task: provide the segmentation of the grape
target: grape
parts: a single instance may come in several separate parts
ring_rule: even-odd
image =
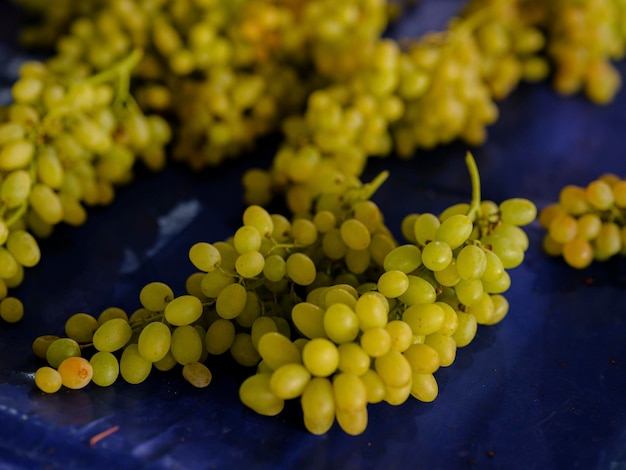
[[[302,357],[303,363],[313,376],[322,377],[326,377],[331,375],[337,370],[339,363],[339,353],[336,345],[331,341],[325,338],[313,338],[305,345],[302,351]]]
[[[354,307],[354,310],[359,322],[360,329],[364,331],[370,328],[377,327],[385,327],[387,323],[387,319],[389,310],[389,304],[385,296],[378,292],[373,291],[371,292],[366,292],[358,298]]]
[[[409,364],[413,373],[430,374],[436,372],[440,365],[439,355],[435,349],[425,344],[412,344],[403,353]]]
[[[207,366],[199,362],[195,362],[193,363],[188,363],[183,366],[182,373],[186,381],[187,381],[197,388],[203,388],[209,385],[212,379],[212,374]]]
[[[32,348],[33,352],[38,358],[42,359],[46,359],[46,355],[48,348],[52,342],[56,341],[59,337],[55,335],[43,335],[36,338],[35,339],[32,344]]]
[[[425,266],[432,271],[439,271],[446,268],[452,260],[452,250],[449,244],[442,241],[436,240],[430,242],[425,245],[422,251],[422,261]]]
[[[235,267],[238,274],[245,278],[253,278],[262,273],[265,263],[265,259],[259,251],[249,250],[237,257]]]
[[[166,324],[156,321],[148,324],[143,328],[139,334],[137,344],[139,354],[145,359],[153,363],[163,359],[170,349],[172,336],[170,328]]]
[[[417,246],[413,244],[408,244],[399,246],[388,253],[385,257],[383,266],[386,271],[398,270],[408,274],[417,269],[422,264],[421,256],[421,252]]]
[[[99,326],[95,331],[92,339],[94,347],[99,351],[108,352],[114,352],[124,347],[129,341],[132,335],[132,330],[128,320],[121,318],[112,318]]]
[[[152,368],[152,362],[143,358],[139,352],[138,347],[136,343],[132,343],[125,347],[120,360],[120,374],[125,381],[131,384],[139,384],[146,380],[150,373]]]
[[[391,348],[391,336],[387,329],[383,327],[372,327],[363,332],[360,338],[360,343],[361,347],[367,354],[373,358],[379,357],[385,355]]]
[[[467,245],[461,249],[457,256],[456,265],[456,269],[461,279],[467,280],[474,279],[480,279],[483,275],[487,266],[487,258],[483,249],[475,245]]]
[[[370,355],[360,346],[356,343],[352,342],[347,342],[338,346],[339,358],[339,362],[338,369],[342,372],[353,374],[359,376],[366,372],[370,367]]]
[[[449,246],[453,250],[462,245],[470,236],[473,230],[473,224],[471,220],[467,215],[461,214],[455,214],[446,218],[437,229],[435,233],[435,240],[443,242]]]
[[[75,313],[66,320],[65,327],[65,332],[66,336],[73,339],[79,343],[88,343],[92,342],[94,333],[99,327],[97,319],[91,315],[84,313]]]
[[[417,304],[409,307],[402,313],[402,320],[406,322],[410,327],[414,335],[422,336],[436,332],[442,327],[445,317],[445,312],[439,305],[433,304]]]
[[[425,304],[434,302],[436,295],[436,291],[432,284],[423,278],[415,275],[408,275],[408,286],[405,292],[397,298],[407,305]]]
[[[189,249],[189,257],[193,265],[200,270],[206,272],[213,271],[221,262],[221,255],[218,249],[212,244],[204,242],[197,242]]]
[[[92,368],[92,382],[99,386],[106,387],[112,385],[117,379],[119,375],[119,363],[117,358],[112,353],[103,351],[98,351],[90,358],[89,362]]]
[[[406,293],[409,287],[410,279],[403,271],[394,270],[384,272],[379,278],[377,284],[378,291],[386,297],[391,298],[399,297]]]
[[[371,239],[371,234],[365,225],[357,219],[348,219],[341,224],[340,231],[341,238],[348,247],[355,250],[361,250],[365,249],[369,246]]]
[[[80,347],[76,341],[70,338],[59,338],[50,344],[46,352],[46,360],[51,367],[56,368],[68,357],[81,357],[81,352]]]
[[[205,334],[204,345],[209,354],[220,355],[228,351],[234,342],[236,332],[235,327],[231,321],[221,318],[212,322]]]
[[[301,406],[306,429],[313,434],[319,435],[327,432],[331,427],[335,419],[335,403],[333,386],[328,378],[318,377],[312,377],[302,392],[301,401]]]
[[[246,367],[251,367],[257,364],[261,359],[253,342],[250,334],[241,332],[236,334],[233,343],[230,348],[230,352],[235,361]]]
[[[68,357],[61,362],[58,367],[57,370],[61,377],[63,386],[72,389],[79,389],[83,388],[90,383],[93,373],[93,369],[89,361],[82,357],[73,356],[75,357]]]
[[[23,318],[24,314],[24,307],[22,302],[18,298],[11,296],[3,298],[0,302],[0,318],[5,321],[9,323],[17,323]]]
[[[412,371],[409,363],[402,353],[395,350],[391,350],[382,356],[375,358],[374,365],[375,370],[379,375],[386,386],[399,388],[410,384]]]
[[[331,340],[337,344],[353,341],[359,332],[359,321],[357,315],[351,308],[344,304],[340,303],[329,305],[323,315],[323,324],[326,334]]]
[[[170,346],[172,354],[178,363],[184,365],[191,363],[198,362],[202,356],[203,346],[203,339],[195,328],[189,324],[176,327],[172,332],[171,337],[171,346]]]
[[[306,286],[312,284],[315,279],[316,273],[316,268],[314,262],[308,256],[303,253],[292,253],[286,260],[286,275],[297,284]]]
[[[273,370],[277,370],[281,367],[287,364],[299,364],[301,361],[301,353],[293,343],[285,336],[280,333],[271,331],[262,335],[258,342],[257,349],[264,362]]]
[[[316,338],[326,337],[326,333],[323,322],[324,310],[315,304],[308,302],[300,302],[294,306],[291,312],[291,317],[294,324],[301,334],[309,339]]]
[[[244,310],[247,299],[247,295],[245,287],[240,284],[233,283],[227,286],[220,292],[217,298],[215,306],[217,312],[223,319],[232,319],[236,317]]]
[[[272,373],[269,384],[270,390],[278,397],[285,400],[296,398],[302,394],[311,377],[310,372],[302,364],[296,363],[288,363],[280,366]]]
[[[499,204],[500,217],[503,223],[518,226],[527,225],[535,219],[537,212],[535,205],[529,200],[521,198],[511,198],[513,199],[508,199]]]
[[[412,343],[414,338],[413,333],[410,327],[406,322],[399,320],[392,320],[385,327],[390,336],[391,343],[390,344],[391,349],[401,352],[405,351]]]
[[[432,402],[438,396],[438,385],[432,373],[422,373],[414,372],[412,378],[411,395],[423,402]]]
[[[166,306],[174,297],[172,289],[167,285],[161,282],[152,282],[145,285],[140,291],[139,298],[142,305],[147,309],[155,312],[159,312],[164,310]]]
[[[270,385],[271,374],[255,374],[244,380],[239,389],[239,396],[243,404],[252,409],[259,414],[266,416],[273,416],[278,414],[284,409],[284,400],[275,395],[271,390]]]
[[[202,314],[203,309],[201,301],[198,298],[191,295],[181,295],[171,300],[164,308],[164,317],[171,325],[178,326],[188,325],[199,319]]]
[[[61,388],[62,384],[62,378],[59,372],[55,369],[48,366],[44,366],[37,369],[34,377],[35,383],[40,390],[46,393],[55,393]]]

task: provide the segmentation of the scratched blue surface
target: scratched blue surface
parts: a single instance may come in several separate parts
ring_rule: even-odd
[[[27,271],[24,284],[13,292],[25,302],[26,319],[14,326],[0,325],[0,469],[139,468],[160,469],[231,468],[371,469],[422,468],[626,469],[626,261],[619,257],[578,272],[540,252],[541,228],[535,223],[527,229],[531,243],[525,263],[511,272],[510,313],[500,325],[480,328],[475,341],[459,351],[454,365],[437,372],[440,396],[430,405],[411,400],[397,407],[381,404],[370,406],[370,424],[362,436],[350,437],[334,426],[324,437],[306,433],[296,403],[289,403],[279,417],[261,417],[242,407],[236,394],[245,373],[226,364],[216,365],[212,385],[200,391],[191,387],[176,373],[153,373],[145,383],[133,386],[121,382],[109,388],[92,387],[45,396],[34,388],[32,374],[40,364],[31,354],[31,340],[42,333],[60,333],[65,317],[79,311],[95,313],[112,304],[134,310],[140,287],[152,280],[166,281],[181,293],[184,279],[192,270],[185,253],[193,242],[222,240],[238,227],[242,206],[239,180],[246,167],[270,165],[274,143],[262,141],[257,151],[219,168],[198,174],[173,165],[162,175],[139,171],[135,182],[120,190],[112,206],[90,211],[87,224],[79,228],[59,227],[50,239],[42,241],[42,263]],[[596,107],[582,97],[561,98],[546,84],[522,86],[500,105],[501,117],[490,129],[489,143],[473,150],[481,173],[484,198],[498,200],[515,196],[531,198],[540,208],[556,199],[560,188],[568,183],[584,185],[606,171],[626,176],[626,154],[623,137],[626,126],[626,90],[619,93],[613,105]],[[456,143],[402,162],[393,158],[370,161],[365,179],[387,168],[392,175],[374,198],[386,214],[388,225],[397,231],[402,217],[411,212],[435,211],[469,198],[469,180],[463,161],[466,146]],[[414,12],[415,20],[402,26],[402,34],[422,31],[436,22],[439,28],[458,2],[430,1]],[[10,42],[16,26],[4,16],[1,51],[4,63],[18,52]],[[115,425],[119,430],[91,448],[88,439]],[[11,81],[10,66],[2,77],[5,84]]]

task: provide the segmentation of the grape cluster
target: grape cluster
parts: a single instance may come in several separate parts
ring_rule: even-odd
[[[37,239],[50,235],[55,225],[61,223],[77,226],[85,222],[87,215],[85,207],[111,203],[116,186],[131,181],[135,159],[141,159],[149,165],[160,166],[165,159],[164,147],[170,138],[170,127],[161,116],[145,115],[133,101],[124,87],[131,69],[140,56],[135,52],[107,70],[78,81],[65,81],[52,72],[42,63],[36,61],[24,63],[11,90],[13,102],[0,110],[0,299],[6,297],[8,290],[22,283],[25,268],[33,267],[39,262],[41,255]],[[6,319],[20,319],[20,315],[1,315]]]
[[[542,31],[521,14],[522,7],[515,1],[474,1],[451,22],[446,33],[434,33],[412,40],[395,41],[383,38],[374,39],[368,47],[369,61],[361,63],[361,46],[353,45],[351,55],[358,64],[350,73],[336,65],[337,72],[329,85],[316,88],[308,97],[303,115],[285,118],[282,127],[286,140],[278,151],[269,170],[253,169],[243,178],[247,203],[266,204],[273,194],[284,194],[291,211],[297,214],[309,211],[314,198],[329,187],[324,181],[339,181],[347,176],[360,176],[369,157],[396,154],[405,158],[413,157],[418,149],[427,149],[459,139],[473,145],[483,144],[486,139],[486,128],[498,118],[498,110],[495,101],[506,97],[521,80],[540,80],[547,76],[549,67],[546,60],[539,55],[546,41]],[[316,71],[324,75],[317,56]]]
[[[554,88],[559,92],[567,95],[582,91],[596,104],[606,104],[612,101],[615,94],[620,88],[622,81],[619,72],[611,62],[623,58],[626,51],[625,46],[626,30],[624,2],[620,0],[585,0],[581,1],[560,0],[552,2],[544,2],[546,28],[549,40],[547,52],[554,64]]]
[[[625,215],[626,211],[626,181],[614,174],[604,174],[584,187],[573,185],[567,185],[560,190],[558,201],[542,208],[538,220],[546,231],[543,241],[544,251],[552,256],[561,256],[569,266],[579,269],[584,269],[594,261],[604,261],[624,252],[626,245]]]
[[[335,422],[348,434],[360,434],[367,428],[367,405],[383,402],[398,406],[412,396],[426,403],[438,397],[436,370],[453,364],[458,349],[470,344],[480,325],[492,325],[502,320],[510,308],[504,294],[512,282],[507,271],[521,264],[529,242],[522,227],[536,218],[536,208],[529,200],[514,198],[498,203],[480,200],[480,188],[474,159],[466,157],[474,188],[471,202],[457,204],[439,213],[408,214],[400,227],[406,243],[400,245],[384,222],[384,215],[370,197],[388,176],[385,172],[368,184],[356,182],[339,192],[322,193],[316,200],[312,212],[287,218],[257,205],[248,206],[242,215],[242,225],[225,242],[197,242],[189,249],[189,259],[197,271],[187,277],[186,294],[176,295],[167,284],[156,281],[145,285],[138,296],[142,306],[129,316],[121,308],[108,308],[97,317],[84,313],[73,314],[65,324],[65,337],[43,336],[34,340],[33,351],[48,362],[34,376],[39,389],[51,393],[63,386],[112,385],[120,374],[125,381],[136,384],[145,380],[153,368],[164,370],[179,368],[187,381],[200,388],[208,385],[213,377],[208,365],[212,357],[228,353],[239,365],[255,371],[240,384],[239,395],[242,403],[260,414],[272,416],[281,412],[287,400],[299,399],[306,429],[315,434],[325,434]],[[91,359],[78,362],[86,348],[96,349]],[[84,380],[78,381],[75,374],[83,374]]]

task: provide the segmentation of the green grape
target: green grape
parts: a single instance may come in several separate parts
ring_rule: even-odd
[[[143,287],[140,291],[139,298],[141,305],[147,309],[155,312],[159,312],[163,311],[168,303],[174,298],[174,294],[171,288],[167,285],[161,282],[150,282]]]
[[[35,148],[32,142],[25,140],[15,140],[10,142],[5,143],[0,150],[0,170],[9,171],[15,170],[26,167],[30,163],[34,156],[35,152]]]
[[[261,246],[262,237],[258,230],[254,227],[250,225],[244,225],[235,232],[233,239],[235,249],[240,255],[249,251],[258,251]]]
[[[9,296],[0,300],[0,318],[5,321],[9,323],[17,323],[23,318],[24,314],[24,307],[22,301],[17,298],[18,297]]]
[[[375,232],[383,223],[383,216],[378,206],[372,200],[366,200],[364,201],[360,201],[354,204],[352,208],[354,212],[354,218],[365,225],[370,233]]]
[[[339,358],[339,363],[338,368],[341,372],[353,374],[359,376],[366,372],[370,367],[370,355],[359,344],[352,342],[346,342],[338,346]]]
[[[278,397],[285,400],[300,397],[311,378],[310,372],[300,363],[288,363],[282,365],[275,369],[271,376],[269,386],[271,391]]]
[[[268,316],[261,316],[254,322],[250,330],[250,338],[252,342],[253,347],[258,351],[258,345],[260,340],[266,333],[271,332],[278,332],[278,326],[275,320]]]
[[[27,201],[29,196],[32,182],[29,173],[25,170],[17,170],[9,172],[0,183],[0,201],[9,209],[15,208]]]
[[[257,347],[260,356],[266,365],[273,370],[277,370],[281,367],[287,364],[297,364],[301,363],[301,353],[291,340],[281,333],[273,331],[268,331],[260,337]]]
[[[446,218],[437,229],[435,233],[435,240],[441,241],[447,244],[453,250],[459,247],[468,239],[472,232],[474,227],[471,219],[467,215],[461,214],[454,214]]]
[[[451,247],[446,242],[435,240],[425,245],[422,251],[422,262],[430,271],[439,271],[446,268],[451,261],[453,256]]]
[[[575,218],[568,214],[560,214],[553,218],[550,223],[548,232],[551,238],[557,242],[561,243],[565,243],[575,237],[577,232],[577,223]]]
[[[503,223],[518,226],[523,226],[532,222],[537,217],[537,210],[535,204],[528,200],[521,198],[514,198],[503,201],[499,206],[500,218]]]
[[[120,374],[125,381],[131,384],[139,384],[146,380],[150,373],[152,368],[152,362],[142,357],[138,350],[138,345],[135,343],[127,345],[122,354],[119,364],[120,370]]]
[[[492,301],[494,306],[494,313],[489,324],[495,324],[500,322],[507,314],[509,309],[509,305],[508,301],[504,296],[497,294],[491,296]]]
[[[98,329],[99,325],[97,319],[91,315],[84,313],[76,313],[68,318],[65,323],[65,330],[66,336],[73,339],[79,343],[88,343],[92,342],[95,331]]]
[[[508,239],[518,245],[523,251],[527,250],[529,245],[529,241],[528,237],[524,231],[520,227],[510,224],[501,223],[492,231],[491,236],[499,238],[503,238]]]
[[[203,342],[204,338],[201,338],[196,329],[192,325],[186,324],[181,326],[177,326],[172,332],[171,337],[171,346],[170,346],[172,354],[178,363],[184,365],[190,363],[198,362],[201,357],[203,349]]]
[[[613,192],[610,185],[606,182],[598,179],[589,183],[585,189],[585,196],[592,207],[598,210],[608,210],[614,202]]]
[[[70,338],[59,338],[50,344],[46,352],[46,360],[51,367],[56,368],[68,357],[76,357],[81,356],[81,352],[79,344],[74,340]]]
[[[622,247],[620,232],[617,224],[613,222],[603,223],[597,236],[593,243],[595,257],[599,260],[605,260],[619,253]]]
[[[576,237],[585,240],[592,240],[596,238],[599,234],[602,222],[600,218],[597,214],[593,213],[588,213],[580,216],[577,220],[577,230]]]
[[[316,276],[316,268],[314,263],[311,258],[303,253],[293,253],[286,259],[286,274],[295,284],[306,286],[312,284]]]
[[[374,368],[386,386],[398,388],[410,385],[412,371],[409,363],[402,353],[392,349],[385,355],[378,357],[374,360]]]
[[[594,250],[592,245],[588,240],[576,237],[562,245],[562,256],[568,265],[578,269],[584,269],[590,265],[594,258]]]
[[[235,282],[235,278],[232,276],[225,273],[220,270],[214,270],[206,274],[202,280],[201,285],[201,290],[206,297],[216,299],[223,288]]]
[[[415,372],[412,377],[411,394],[414,397],[423,402],[430,402],[434,401],[438,394],[438,385],[436,380],[432,373],[421,373]]]
[[[371,235],[365,224],[356,219],[348,219],[341,224],[340,231],[341,238],[347,247],[356,250],[363,250],[367,248],[371,241]]]
[[[147,324],[140,332],[137,343],[139,354],[145,359],[153,363],[163,359],[170,349],[172,336],[170,328],[164,323],[156,321]]]
[[[435,280],[443,286],[452,287],[457,284],[461,277],[458,271],[458,259],[453,258],[449,264],[444,269],[437,271],[433,273]]]
[[[212,323],[207,330],[204,341],[204,345],[209,354],[218,355],[223,354],[229,350],[234,341],[236,332],[234,324],[229,320],[219,318]]]
[[[185,364],[182,369],[182,373],[185,380],[197,388],[204,388],[209,385],[212,380],[212,374],[208,367],[200,362],[194,362]]]
[[[400,297],[406,293],[410,283],[410,276],[399,270],[390,270],[392,271],[387,271],[380,276],[377,283],[377,288],[380,293],[389,298],[395,298]]]
[[[337,344],[353,341],[359,333],[359,321],[357,315],[349,306],[339,303],[328,306],[323,316],[323,324],[326,334],[331,340]]]
[[[336,228],[336,217],[332,211],[326,210],[323,210],[316,212],[312,220],[318,231],[323,234],[328,232]]]
[[[477,322],[475,317],[471,313],[459,312],[457,313],[458,319],[458,325],[456,330],[452,336],[457,347],[465,347],[473,340],[476,334],[478,322]]]
[[[124,318],[112,318],[99,325],[93,334],[93,338],[92,339],[94,347],[99,351],[108,352],[113,352],[122,348],[130,341],[132,334],[132,330],[128,320]]]
[[[265,258],[259,251],[249,250],[238,256],[235,264],[235,268],[238,274],[245,278],[251,279],[262,273],[265,263]]]
[[[55,393],[61,389],[62,385],[62,380],[61,376],[58,371],[54,368],[48,366],[44,366],[37,369],[34,376],[34,380],[37,387],[42,391],[50,394]]]
[[[153,363],[153,366],[158,370],[162,371],[166,371],[170,370],[179,365],[179,364],[174,357],[170,350],[165,356],[165,357],[158,361]]]
[[[260,300],[257,294],[253,291],[248,290],[246,294],[246,303],[243,310],[235,319],[237,324],[243,327],[251,327],[255,320],[261,316],[261,307]]]
[[[469,280],[461,279],[454,287],[456,295],[459,301],[466,306],[470,307],[478,303],[483,295],[484,289],[482,281],[479,279],[471,279]]]
[[[318,235],[318,230],[315,224],[311,220],[303,218],[297,218],[291,225],[291,234],[296,245],[304,247],[312,245],[317,241]]]
[[[189,295],[181,295],[173,299],[165,306],[164,313],[164,317],[171,325],[178,326],[188,325],[194,322],[200,318],[203,311],[203,307],[201,301],[196,297]]]
[[[333,395],[335,399],[335,403],[336,411],[342,410],[345,411],[357,411],[365,408],[367,404],[367,391],[365,385],[357,375],[344,372],[339,372],[333,376],[332,383],[333,391]]]
[[[307,430],[313,434],[321,435],[327,432],[331,427],[335,419],[335,403],[333,386],[329,379],[322,377],[312,377],[303,390],[300,402],[303,414],[304,424]]]
[[[247,299],[247,295],[245,287],[240,284],[234,283],[225,287],[218,295],[215,306],[217,312],[223,319],[232,319],[236,317],[244,310]]]
[[[189,259],[196,268],[204,272],[209,272],[214,270],[221,262],[221,255],[218,249],[212,244],[204,242],[200,242],[193,244],[189,251]]]
[[[412,275],[408,275],[408,286],[405,292],[397,298],[399,300],[407,305],[426,304],[431,303],[435,301],[437,295],[435,289],[431,283],[421,277]]]
[[[328,339],[324,338],[314,338],[305,344],[302,353],[302,359],[303,363],[313,376],[320,377],[327,377],[334,373],[337,369],[339,364],[339,353],[336,345]]]
[[[263,275],[269,280],[273,282],[277,282],[281,280],[285,277],[286,273],[286,264],[285,260],[282,256],[274,254],[269,256],[265,259],[265,263],[263,269]]]
[[[524,258],[524,250],[514,239],[497,236],[488,236],[483,239],[483,243],[487,245],[491,250],[495,254],[499,257],[502,262],[503,267],[506,269],[511,269],[520,265]]]
[[[435,349],[425,344],[416,343],[410,346],[403,353],[409,364],[413,373],[426,374],[431,374],[437,371],[440,366],[440,361],[438,353]]]
[[[43,221],[51,225],[54,225],[62,221],[63,217],[63,210],[61,202],[57,193],[48,186],[42,184],[36,183],[31,189],[29,197],[29,204],[32,208]]]
[[[322,248],[325,255],[329,258],[333,260],[339,260],[346,254],[347,246],[343,240],[341,234],[340,229],[334,228],[324,233],[322,240]]]
[[[417,304],[409,306],[402,314],[402,320],[409,325],[414,335],[422,336],[436,332],[442,327],[445,317],[445,313],[442,307],[436,304],[431,303],[429,304]]]
[[[384,398],[386,393],[386,389],[385,385],[379,375],[373,369],[369,369],[362,375],[360,377],[364,384],[366,389],[367,399],[367,403],[377,403],[382,402]]]
[[[326,288],[323,288],[318,300],[319,305],[327,308],[334,304],[340,303],[345,305],[352,309],[356,308],[358,293],[354,287],[348,284],[341,284],[336,280],[337,284]]]
[[[354,311],[358,319],[360,328],[363,331],[375,327],[386,327],[389,310],[389,303],[384,295],[378,292],[373,291],[364,293],[358,298],[354,307]]]
[[[385,256],[383,266],[386,271],[398,270],[408,274],[417,269],[422,264],[421,256],[421,252],[417,246],[412,244],[407,244],[396,247]]]
[[[452,336],[442,334],[438,332],[426,336],[424,343],[425,344],[430,346],[436,350],[440,359],[440,366],[447,367],[453,363],[456,357],[456,344]]]
[[[465,280],[476,279],[480,279],[483,275],[487,266],[487,258],[483,249],[476,245],[467,245],[461,249],[457,256],[456,263],[456,268],[460,278]]]
[[[359,250],[355,250],[347,248],[345,255],[345,260],[346,266],[351,273],[356,274],[362,274],[367,271],[370,266],[371,262],[371,257],[370,253],[368,249]]]
[[[47,348],[55,341],[60,338],[55,335],[41,335],[36,338],[33,342],[31,347],[35,356],[41,359],[46,359]]]
[[[510,288],[511,282],[510,276],[507,271],[504,271],[500,277],[496,281],[492,282],[486,281],[483,276],[482,282],[484,291],[493,294],[499,294],[504,292]]]
[[[391,320],[385,327],[390,336],[391,341],[390,348],[400,352],[404,352],[412,343],[414,338],[412,330],[408,324],[401,320]]]
[[[374,327],[364,330],[359,340],[361,348],[370,356],[374,358],[385,355],[391,348],[391,336],[388,330],[383,327]]]
[[[499,280],[503,276],[504,272],[504,267],[500,258],[492,251],[484,248],[485,261],[486,259],[485,269],[482,276],[482,280],[485,282],[493,283]]]
[[[414,230],[415,238],[420,245],[425,245],[435,240],[436,240],[436,233],[441,223],[435,215],[431,213],[425,213],[418,216],[415,221]]]
[[[242,332],[236,334],[233,343],[230,348],[230,353],[237,363],[245,367],[254,367],[261,359],[256,348],[253,343],[251,335],[247,333]]]
[[[479,300],[471,306],[466,309],[466,312],[472,314],[475,318],[478,324],[489,324],[495,312],[493,302],[491,297],[488,293],[484,292],[483,293]]]
[[[11,278],[17,274],[20,266],[18,262],[8,250],[2,246],[0,246],[0,278],[7,279]]]
[[[266,416],[274,416],[280,413],[284,407],[284,400],[275,395],[270,388],[270,384],[271,374],[256,374],[249,377],[243,381],[239,389],[239,397],[243,404],[252,409],[259,414]]]
[[[295,326],[302,335],[310,339],[315,338],[321,338],[326,337],[323,321],[324,314],[324,310],[317,305],[310,302],[300,302],[293,306],[291,313],[291,318]]]
[[[444,301],[439,301],[434,303],[441,307],[444,311],[444,319],[443,323],[441,327],[438,331],[442,334],[447,335],[452,335],[456,330],[458,326],[458,319],[456,310],[449,304]]]
[[[98,386],[105,387],[112,385],[117,379],[119,375],[119,362],[115,355],[109,352],[103,351],[98,351],[93,355],[89,361],[92,367],[93,373],[91,380]]]

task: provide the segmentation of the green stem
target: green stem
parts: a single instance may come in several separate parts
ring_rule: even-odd
[[[481,190],[480,183],[480,178],[477,166],[472,154],[468,151],[466,155],[465,160],[470,176],[472,188],[472,197],[469,209],[467,215],[472,221],[475,221],[477,217],[480,217]]]
[[[369,200],[388,178],[390,172],[385,170],[380,173],[369,183],[364,186],[363,200]]]
[[[85,82],[95,85],[109,82],[119,77],[128,76],[130,75],[132,69],[138,64],[143,55],[142,49],[134,49],[126,58],[117,63],[113,66],[94,75],[86,79]]]

